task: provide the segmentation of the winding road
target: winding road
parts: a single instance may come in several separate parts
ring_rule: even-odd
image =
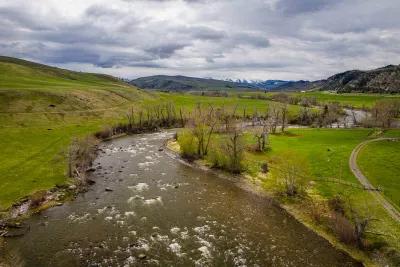
[[[399,138],[376,138],[378,139],[373,139],[365,141],[361,143],[355,147],[351,154],[349,161],[349,165],[351,170],[356,177],[363,186],[365,190],[368,190],[371,194],[383,207],[390,215],[394,220],[400,223],[400,212],[388,201],[385,198],[380,191],[371,184],[368,179],[364,175],[357,164],[357,158],[359,153],[363,147],[372,142],[380,141],[385,140],[399,140]]]

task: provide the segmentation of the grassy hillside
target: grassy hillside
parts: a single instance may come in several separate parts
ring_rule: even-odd
[[[130,106],[135,106],[144,101],[151,101],[158,98],[151,95],[110,76],[70,71],[7,57],[0,57],[0,145],[2,149],[0,160],[0,210],[7,208],[15,201],[38,190],[47,189],[66,181],[66,153],[68,146],[73,138],[79,136],[84,136],[116,121],[121,119]]]
[[[0,57],[0,112],[5,113],[60,112],[79,111],[110,108],[126,104],[146,97],[146,95],[134,87],[122,82],[111,76],[87,73],[74,72],[17,59],[5,57]]]
[[[117,79],[111,76],[99,74],[77,72],[58,68],[32,62],[15,58],[0,56],[0,88],[22,88],[55,87],[82,86],[88,85],[92,86],[96,85],[100,86],[121,85],[121,82]]]

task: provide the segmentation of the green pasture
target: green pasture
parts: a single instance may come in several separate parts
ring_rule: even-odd
[[[382,189],[385,196],[390,200],[398,207],[400,207],[400,141],[383,140],[383,141],[372,142],[365,146],[360,152],[357,162],[363,173],[374,186]]]

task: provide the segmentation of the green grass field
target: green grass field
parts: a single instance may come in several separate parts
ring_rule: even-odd
[[[300,96],[304,95],[308,97],[315,97],[319,103],[335,102],[339,102],[342,106],[351,106],[355,108],[371,108],[378,100],[387,99],[400,99],[400,95],[394,95],[372,94],[351,93],[343,94],[339,94],[328,92],[308,92],[304,93],[291,93]]]
[[[360,109],[368,109],[372,107],[377,101],[385,99],[400,99],[400,95],[378,94],[347,93],[339,94],[330,92],[322,91],[312,91],[303,93],[297,92],[285,92],[291,96],[306,97],[315,97],[320,104],[332,102],[339,102],[342,106],[347,107],[352,107]],[[270,92],[266,93],[262,92],[250,92],[231,92],[230,95],[233,96],[241,95],[244,96],[254,96],[258,95],[266,97],[270,97],[278,93],[274,92]]]
[[[321,179],[326,178],[333,178],[342,179],[346,181],[356,182],[348,166],[348,160],[352,150],[357,144],[367,139],[371,130],[367,129],[291,129],[286,135],[271,135],[270,140],[271,150],[266,154],[270,157],[276,156],[285,151],[295,150],[295,151],[309,159],[312,172],[315,178]],[[330,195],[331,186],[322,184],[321,189],[325,194]],[[250,134],[247,138],[251,140],[253,138]]]
[[[236,114],[242,116],[244,111],[248,115],[257,112],[264,115],[268,108],[268,105],[275,102],[267,100],[261,99],[239,98],[235,96],[227,97],[220,97],[202,96],[189,94],[173,93],[156,93],[165,101],[169,101],[175,103],[177,107],[181,107],[185,108],[189,110],[196,106],[198,102],[199,103],[207,107],[207,106],[211,105],[215,107],[224,107],[231,111],[236,107]],[[300,110],[299,106],[291,105],[289,107],[289,113],[294,116]]]
[[[71,141],[74,137],[87,135],[120,118],[132,103],[136,103],[141,100],[154,99],[151,95],[119,81],[112,77],[94,74],[74,72],[50,67],[16,59],[0,57],[0,145],[2,149],[0,160],[0,209],[6,209],[19,199],[36,191],[50,188],[67,181],[66,170],[66,152]]]
[[[384,195],[392,201],[398,207],[400,207],[400,141],[379,141],[368,144],[361,150],[357,161],[362,171],[372,184],[377,187],[382,187]]]
[[[0,208],[5,209],[18,199],[27,195],[34,193],[35,191],[48,189],[56,185],[65,183],[67,178],[65,158],[67,154],[67,148],[73,136],[82,136],[96,129],[94,125],[76,126],[67,126],[53,127],[51,131],[46,127],[18,127],[14,128],[0,129],[0,145],[2,148],[2,155],[0,167]]]

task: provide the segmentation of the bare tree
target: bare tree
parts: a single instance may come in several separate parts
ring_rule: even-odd
[[[262,123],[263,124],[261,128],[255,129],[255,133],[254,135],[257,141],[257,151],[261,152],[266,150],[266,149],[268,142],[268,126],[267,121],[264,120]]]
[[[209,110],[203,110],[199,104],[195,111],[191,120],[192,128],[192,134],[196,137],[198,146],[197,149],[197,153],[200,158],[202,158],[208,154],[208,149],[212,135],[215,131],[219,119],[215,115],[214,107],[210,105]]]
[[[382,101],[377,101],[375,105],[372,110],[372,113],[374,117],[376,124],[376,126],[380,126],[384,128],[390,128],[392,125],[394,118],[399,115],[400,105],[400,101],[392,100],[380,100]]]
[[[354,107],[351,107],[350,111],[352,116],[353,122],[353,124],[354,126],[358,124],[358,121],[356,111],[355,112]]]
[[[225,132],[228,132],[232,129],[230,129],[234,124],[231,122],[235,121],[236,117],[236,113],[238,106],[239,105],[235,105],[235,106],[231,112],[227,111],[223,105],[222,108],[217,111],[219,120],[223,123]]]
[[[235,123],[235,125],[231,127],[231,131],[228,134],[225,145],[225,150],[229,160],[229,167],[228,165],[229,171],[230,171],[234,173],[240,173],[243,169],[243,160],[244,144],[242,139],[243,135],[242,129],[241,126],[240,126]]]
[[[393,122],[397,116],[398,118],[400,114],[400,101],[398,100],[387,99],[383,100],[377,101],[371,110],[371,113],[366,115],[366,116],[361,122],[364,126],[369,127],[376,127],[389,128],[393,126]]]
[[[286,125],[288,118],[288,104],[284,103],[280,105],[281,121],[281,132],[283,133],[285,130]]]
[[[302,107],[300,110],[300,112],[298,118],[300,124],[303,125],[311,125],[313,122],[313,117],[311,113],[309,108],[305,107]]]
[[[318,123],[319,127],[328,127],[326,126],[332,127],[333,122],[338,122],[339,119],[341,115],[341,110],[339,104],[336,102],[330,102],[332,103],[325,104],[321,112],[319,112],[318,117]]]
[[[270,132],[274,134],[276,133],[276,130],[279,123],[280,117],[280,111],[278,105],[274,103],[270,103],[268,107],[268,116],[267,114],[268,120],[268,124],[270,127]]]

